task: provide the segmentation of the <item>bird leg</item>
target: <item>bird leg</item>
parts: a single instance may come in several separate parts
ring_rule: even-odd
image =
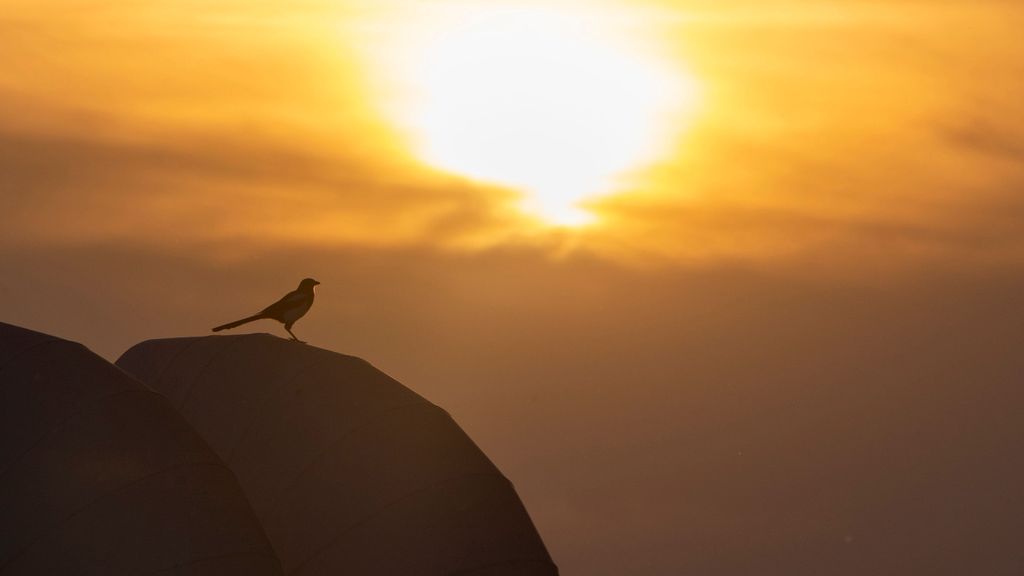
[[[285,326],[285,328],[291,336],[294,341],[305,344],[306,342],[303,341],[298,339],[292,332],[288,326]]]

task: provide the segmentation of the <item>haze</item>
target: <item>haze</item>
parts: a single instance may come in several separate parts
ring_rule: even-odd
[[[341,0],[326,2],[0,0],[0,319],[82,342],[111,360],[141,339],[207,334],[211,327],[257,311],[310,275],[321,281],[316,305],[294,330],[311,344],[362,357],[449,411],[515,484],[562,574],[930,574],[1009,574],[1024,571],[1021,438],[1024,365],[1024,45],[1018,40],[1024,7],[996,0],[924,0],[896,4],[843,0],[544,3],[602,26],[612,20],[617,53],[640,54],[700,94],[686,106],[666,108],[642,148],[569,203],[587,214],[586,226],[562,226],[530,206],[530,195],[561,193],[425,158],[403,113],[423,102],[401,76],[409,29],[431,35],[422,2]],[[577,174],[553,157],[549,181]],[[279,326],[265,321],[247,327],[284,336]],[[437,2],[448,18],[466,3]]]

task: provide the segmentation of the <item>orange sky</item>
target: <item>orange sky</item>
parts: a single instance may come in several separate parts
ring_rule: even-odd
[[[159,245],[173,238],[177,242],[259,245],[266,241],[321,245],[428,246],[463,249],[515,244],[559,245],[566,240],[524,223],[512,202],[519,193],[425,166],[382,102],[383,60],[408,30],[432,25],[422,13],[400,2],[200,3],[6,2],[1,43],[6,63],[0,75],[0,125],[4,146],[18,150],[4,155],[10,188],[40,201],[19,200],[18,217],[4,224],[26,242],[128,239]],[[600,225],[572,235],[583,247],[632,259],[766,258],[859,249],[883,241],[886,252],[1019,259],[1019,228],[1004,218],[1018,207],[1023,49],[1014,39],[1021,12],[1013,3],[922,2],[892,7],[882,3],[823,2],[652,4],[633,7],[620,28],[658,49],[666,63],[692,75],[701,88],[701,104],[662,155],[635,169],[608,193],[589,201]],[[38,177],[40,157],[61,165],[66,183]],[[570,2],[581,18],[611,3]]]
[[[433,166],[422,158],[392,107],[416,98],[391,81],[409,30],[431,36],[422,4],[398,1],[172,1],[0,0],[0,319],[83,342],[111,359],[142,338],[194,335],[265,305],[307,275],[323,281],[316,306],[295,332],[316,345],[362,356],[450,411],[516,484],[563,574],[736,574],[775,564],[780,574],[989,573],[1005,570],[1024,512],[1017,494],[1024,472],[1014,453],[1024,430],[1011,408],[1020,404],[1024,277],[1024,9],[1013,2],[938,0],[892,3],[841,0],[548,3],[602,24],[698,85],[701,98],[684,119],[668,119],[660,153],[618,176],[614,187],[586,200],[595,221],[583,228],[548,227],[519,208],[524,191]],[[429,3],[456,15],[466,3]]]

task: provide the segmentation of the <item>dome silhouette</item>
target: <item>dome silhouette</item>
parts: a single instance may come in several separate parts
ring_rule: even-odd
[[[269,543],[230,470],[166,400],[81,345],[0,322],[0,575],[111,575],[272,576],[282,573]]]
[[[308,576],[347,574],[450,576],[557,575],[557,570],[511,483],[444,411],[360,359],[262,334],[152,340],[129,349],[116,364],[160,393],[164,393],[236,475],[271,542],[286,574]]]

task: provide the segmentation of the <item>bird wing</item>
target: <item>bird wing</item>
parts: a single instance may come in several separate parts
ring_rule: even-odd
[[[272,317],[277,317],[286,311],[292,308],[303,305],[308,298],[308,295],[300,291],[296,290],[289,293],[273,304],[264,309],[261,314]]]

